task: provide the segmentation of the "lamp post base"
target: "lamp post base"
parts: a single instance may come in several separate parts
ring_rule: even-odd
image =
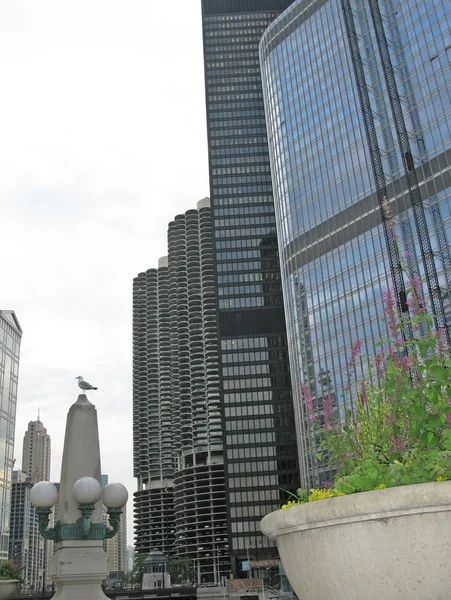
[[[50,576],[58,588],[52,600],[106,600],[107,596],[102,592],[101,585],[108,575],[107,564],[107,557],[101,540],[75,540],[73,541],[63,541],[57,544],[57,551],[52,559],[50,566]]]

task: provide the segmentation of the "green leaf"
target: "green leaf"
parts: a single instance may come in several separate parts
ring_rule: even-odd
[[[432,375],[437,383],[441,383],[443,380],[447,378],[447,376],[446,369],[442,366],[437,364],[434,364],[430,365],[429,369]]]
[[[427,434],[427,447],[430,448],[435,448],[438,444],[438,440],[436,436],[435,436],[433,432],[429,431]]]
[[[415,405],[414,404],[413,410],[415,415],[419,421],[423,420],[424,417],[426,413],[425,407],[423,405],[419,404]]]

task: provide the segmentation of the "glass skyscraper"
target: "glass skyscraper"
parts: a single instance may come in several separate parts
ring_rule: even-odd
[[[260,534],[259,523],[264,515],[278,507],[285,496],[283,489],[295,489],[298,485],[297,452],[285,323],[266,128],[258,53],[260,39],[267,26],[290,4],[290,0],[202,0],[202,9],[210,181],[218,306],[218,325],[221,371],[221,411],[224,447],[228,535],[233,570],[237,575],[244,559],[259,560],[273,558],[278,554],[274,544]]]
[[[387,335],[383,321],[382,288],[393,287],[399,311],[405,312],[405,273],[421,277],[439,327],[446,329],[451,281],[450,235],[451,231],[451,70],[450,1],[442,0],[297,0],[267,29],[261,41],[260,50],[281,263],[300,454],[302,483],[308,486],[330,478],[326,465],[316,463],[315,442],[300,392],[302,383],[308,387],[320,411],[322,398],[329,393],[340,408],[344,408],[350,345],[357,339],[364,343],[367,354],[375,354],[374,343]]]
[[[9,310],[0,310],[0,560],[8,560],[10,519],[12,479],[13,459],[18,381],[20,346],[22,330],[14,312]]]

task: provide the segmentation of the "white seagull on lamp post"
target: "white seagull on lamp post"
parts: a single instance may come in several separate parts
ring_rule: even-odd
[[[78,379],[78,385],[83,391],[92,390],[97,390],[98,388],[93,386],[89,383],[86,381],[84,381],[82,376],[79,376],[74,379]]]

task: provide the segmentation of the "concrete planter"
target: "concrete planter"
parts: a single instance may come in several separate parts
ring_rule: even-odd
[[[7,600],[18,591],[18,586],[20,582],[19,580],[0,580],[0,600]]]
[[[277,511],[265,516],[261,522],[261,531],[269,537],[276,540],[284,569],[299,600],[448,600],[451,596],[451,481],[391,488],[322,500]]]

